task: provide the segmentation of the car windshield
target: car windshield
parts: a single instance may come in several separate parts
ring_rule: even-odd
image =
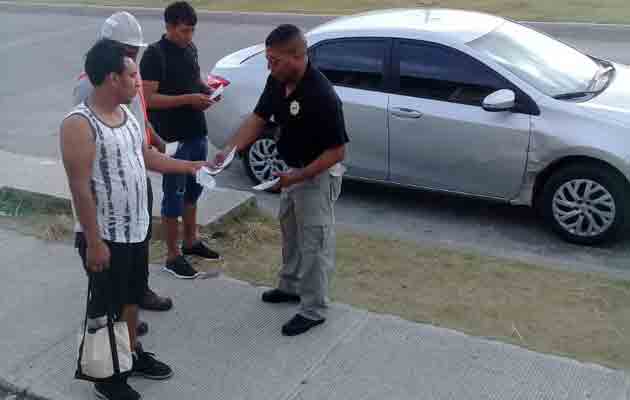
[[[521,25],[507,21],[495,30],[483,36],[468,43],[469,46],[486,55],[518,77],[543,93],[552,97],[570,93],[584,92],[590,90],[591,86],[601,67],[595,60],[565,44],[541,33]]]

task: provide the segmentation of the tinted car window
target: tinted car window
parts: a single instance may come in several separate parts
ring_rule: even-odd
[[[329,80],[335,85],[368,90],[381,90],[383,83],[385,62],[384,58],[385,42],[381,40],[344,40],[325,43],[316,47],[311,55],[313,64],[326,75]]]
[[[398,48],[399,70],[399,93],[403,95],[477,106],[481,106],[483,99],[488,95],[495,91],[506,87],[505,82],[492,70],[464,53],[439,46],[409,42],[400,42]]]

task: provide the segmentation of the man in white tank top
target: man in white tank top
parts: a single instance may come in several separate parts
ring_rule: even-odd
[[[88,318],[96,318],[106,314],[107,308],[113,305],[117,318],[127,323],[133,351],[133,374],[153,379],[166,379],[173,375],[171,368],[156,359],[153,354],[145,352],[136,337],[138,306],[144,293],[143,261],[148,250],[147,235],[149,223],[146,168],[162,173],[193,174],[207,163],[172,159],[154,151],[149,151],[145,133],[127,106],[136,95],[139,87],[136,62],[126,56],[124,47],[111,40],[99,40],[86,55],[85,70],[94,88],[92,95],[67,115],[62,124],[60,139],[62,157],[72,195],[73,203],[82,234],[82,241],[79,252],[92,282],[92,292],[88,308]],[[139,399],[140,395],[127,385],[126,380],[117,379],[95,385],[96,396],[102,399]]]
[[[127,56],[135,61],[141,48],[146,47],[141,27],[135,17],[130,13],[122,11],[113,14],[105,20],[98,33],[98,39],[111,39],[123,45]],[[146,133],[147,140],[154,151],[165,152],[165,142],[156,134],[148,120],[146,112],[146,107],[141,86],[129,107],[140,126],[140,130]],[[149,258],[147,253],[147,260],[145,270],[145,293],[139,307],[143,309],[154,311],[166,311],[172,308],[173,303],[170,298],[157,295],[149,286],[149,269],[148,264]],[[73,91],[73,105],[77,106],[86,101],[95,89],[84,71],[79,77]],[[137,335],[141,336],[147,333],[149,328],[146,322],[138,320]],[[152,209],[153,194],[150,181],[147,176],[147,193],[149,197],[148,208],[150,214]],[[151,240],[151,220],[149,220],[149,232],[146,240]],[[139,76],[140,86],[142,82]]]

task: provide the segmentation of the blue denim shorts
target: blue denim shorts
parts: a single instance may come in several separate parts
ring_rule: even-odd
[[[203,187],[197,183],[194,176],[190,175],[176,175],[164,174],[162,183],[164,196],[163,197],[161,211],[162,216],[169,218],[173,218],[182,217],[185,204],[193,205],[196,204],[203,191]],[[207,160],[208,145],[207,136],[180,141],[177,151],[172,157],[180,160],[197,161],[203,161]]]

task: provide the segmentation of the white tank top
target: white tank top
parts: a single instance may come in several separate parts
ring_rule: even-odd
[[[125,120],[120,126],[112,127],[102,122],[84,101],[74,108],[66,117],[80,115],[86,118],[92,128],[96,147],[96,152],[91,179],[91,186],[96,203],[96,212],[99,231],[102,239],[118,243],[139,243],[146,239],[149,223],[147,188],[147,177],[143,154],[145,135],[137,121],[126,106],[121,106],[125,114]],[[83,232],[75,212],[76,230]]]
[[[94,90],[94,88],[87,75],[83,75],[79,79],[73,91],[73,106],[76,106],[86,101]],[[130,110],[136,118],[142,132],[146,132],[145,114],[144,107],[140,94],[142,89],[140,88],[137,95],[133,99],[129,107]]]

